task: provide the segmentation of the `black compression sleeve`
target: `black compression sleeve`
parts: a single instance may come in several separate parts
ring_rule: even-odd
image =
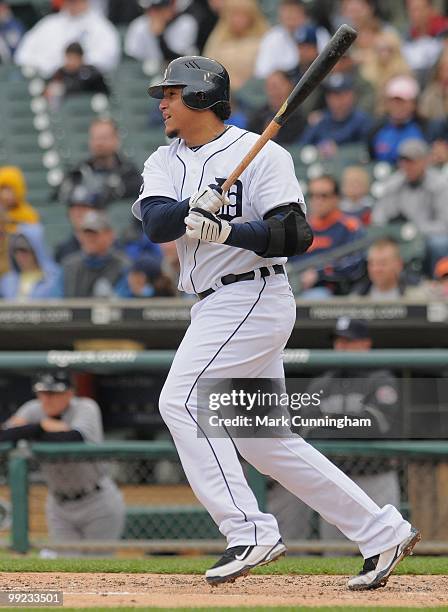
[[[227,245],[257,252],[263,252],[267,249],[269,238],[269,231],[265,222],[260,220],[249,222],[232,224],[232,229],[225,243]]]
[[[84,438],[80,432],[76,430],[68,430],[70,431],[49,432],[43,431],[41,436],[40,441],[47,442],[83,442]]]
[[[143,228],[146,235],[152,242],[157,243],[169,242],[180,238],[186,231],[184,220],[188,215],[189,211],[189,198],[179,202],[171,198],[159,196],[153,196],[143,199],[140,203],[142,222]]]
[[[34,424],[29,424],[21,426],[4,429],[0,430],[0,441],[10,441],[15,442],[22,439],[23,440],[27,439],[30,440],[40,440],[43,432],[43,430],[38,422]]]

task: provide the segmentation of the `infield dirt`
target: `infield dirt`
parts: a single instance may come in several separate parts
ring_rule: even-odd
[[[448,576],[392,576],[386,587],[372,592],[357,593],[348,591],[345,586],[347,577],[322,575],[266,576],[248,576],[230,584],[212,588],[207,584],[202,576],[173,574],[49,573],[11,573],[1,572],[1,583],[9,590],[45,590],[64,591],[64,606],[79,607],[154,606],[163,607],[200,607],[209,608],[227,606],[239,608],[243,606],[352,606],[359,608],[366,606],[386,607],[397,606],[422,608],[421,607],[448,605]]]

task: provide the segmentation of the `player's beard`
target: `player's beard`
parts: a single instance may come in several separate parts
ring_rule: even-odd
[[[166,136],[171,139],[179,137],[179,129],[172,129],[166,131]]]

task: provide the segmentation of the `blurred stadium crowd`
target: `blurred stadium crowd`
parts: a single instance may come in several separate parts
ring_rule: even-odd
[[[142,233],[139,223],[130,216],[130,205],[140,190],[142,162],[166,140],[156,104],[145,95],[148,83],[159,76],[168,62],[184,54],[203,54],[222,62],[229,70],[232,86],[232,124],[260,133],[340,23],[351,23],[359,33],[356,43],[278,135],[278,142],[291,152],[304,191],[315,239],[309,252],[288,262],[295,295],[309,299],[329,299],[333,296],[360,296],[377,301],[407,297],[419,299],[448,298],[448,27],[446,0],[187,0],[20,0],[0,3],[0,102],[3,120],[0,126],[0,299],[23,300],[71,297],[133,298],[177,295],[177,258],[174,244],[153,245]]]

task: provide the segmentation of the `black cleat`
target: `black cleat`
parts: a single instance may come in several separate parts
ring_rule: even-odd
[[[347,587],[351,590],[372,590],[385,586],[393,570],[406,556],[411,555],[414,547],[421,539],[421,535],[419,531],[412,527],[410,535],[398,545],[376,556],[365,559],[363,568],[359,575],[349,579]]]
[[[205,576],[208,583],[213,586],[227,582],[233,582],[239,577],[246,575],[249,571],[255,567],[268,564],[276,560],[286,553],[286,547],[280,539],[277,543],[273,545],[235,546],[227,549],[222,557],[218,560],[216,564],[206,572]]]

